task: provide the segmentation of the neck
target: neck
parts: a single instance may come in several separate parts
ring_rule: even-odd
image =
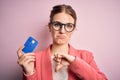
[[[51,55],[55,55],[53,54],[57,53],[60,54],[58,53],[68,54],[69,47],[68,44],[61,45],[53,44],[51,50]]]

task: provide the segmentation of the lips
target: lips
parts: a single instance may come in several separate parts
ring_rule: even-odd
[[[63,35],[59,35],[58,38],[61,39],[65,39],[67,37]]]

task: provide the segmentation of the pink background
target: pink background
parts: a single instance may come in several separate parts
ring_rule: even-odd
[[[39,45],[35,51],[37,51],[43,49],[48,46],[51,42],[50,34],[48,29],[47,24],[49,21],[49,17],[50,11],[54,5],[59,4],[70,4],[76,11],[78,17],[77,24],[77,29],[74,34],[70,42],[75,48],[82,49],[86,49],[92,52],[93,52],[96,62],[100,69],[102,71],[106,74],[109,80],[120,80],[120,50],[120,1],[118,0],[87,0],[89,1],[83,0],[32,0],[0,0],[0,80],[22,80],[22,71],[20,67],[18,66],[17,61],[17,57],[16,52],[19,47],[19,46],[23,45],[28,36],[32,36],[39,40]]]

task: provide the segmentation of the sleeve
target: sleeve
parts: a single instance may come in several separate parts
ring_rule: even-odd
[[[93,54],[89,55],[89,57],[87,54],[87,57],[85,57],[87,61],[87,62],[79,57],[77,55],[73,63],[70,64],[69,69],[74,73],[75,73],[76,76],[81,79],[82,78],[84,80],[107,80],[106,76],[100,71],[99,70],[97,67],[96,62],[95,64],[94,57],[91,55]]]
[[[29,75],[23,74],[23,80],[37,80],[37,75],[35,71],[32,75]]]
[[[36,60],[35,65],[35,72],[34,73],[30,75],[25,75],[27,74],[23,73],[23,80],[41,80],[40,76],[40,74],[38,78],[38,72],[39,74],[41,69],[40,66],[41,53],[35,53]]]

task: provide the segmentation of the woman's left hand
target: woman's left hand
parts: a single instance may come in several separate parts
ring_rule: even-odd
[[[56,72],[60,70],[61,68],[65,66],[69,66],[75,59],[75,56],[74,56],[67,54],[56,53],[54,56],[54,59],[57,63],[57,65],[55,69]]]

